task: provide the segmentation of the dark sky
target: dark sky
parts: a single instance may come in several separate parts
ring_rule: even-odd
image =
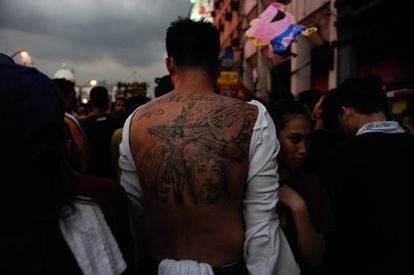
[[[164,65],[165,51],[164,41],[166,29],[171,21],[188,15],[191,4],[191,0],[0,0],[0,51],[9,55],[20,49],[27,49],[30,53],[35,67],[51,78],[64,61],[75,73],[77,83],[82,84],[92,79],[112,81],[142,81],[153,82],[155,77],[161,76],[167,73]]]

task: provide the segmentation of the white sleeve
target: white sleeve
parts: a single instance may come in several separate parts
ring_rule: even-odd
[[[119,150],[120,154],[119,163],[120,171],[121,169],[120,183],[124,188],[128,196],[129,201],[131,209],[130,209],[135,221],[136,217],[142,217],[144,213],[143,198],[143,194],[139,182],[138,176],[136,170],[135,163],[131,152],[129,138],[131,120],[134,114],[131,114],[127,119],[124,125],[122,135],[122,140],[119,146]]]
[[[279,143],[276,136],[276,130],[273,122],[263,105],[257,101],[251,101],[250,103],[256,105],[259,110],[258,118],[255,124],[250,144],[249,161],[249,168],[246,191],[243,203],[244,208],[243,212],[246,229],[245,235],[244,254],[245,261],[250,274],[264,275],[277,274],[290,275],[299,274],[300,271],[286,238],[279,225],[279,219],[275,209],[278,202],[278,180],[279,178],[277,170],[278,166],[276,159],[279,151]]]

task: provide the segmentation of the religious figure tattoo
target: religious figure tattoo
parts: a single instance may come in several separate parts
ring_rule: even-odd
[[[175,118],[165,123],[148,128],[150,135],[158,138],[154,145],[146,148],[140,167],[144,181],[150,183],[151,196],[162,202],[166,202],[172,197],[174,203],[182,203],[184,190],[187,189],[193,202],[197,204],[212,204],[225,203],[228,198],[228,168],[232,162],[239,162],[247,158],[251,133],[256,117],[255,108],[247,107],[245,103],[237,101],[224,101],[220,98],[210,97],[189,97],[180,100],[185,101],[180,114]],[[139,118],[145,118],[146,114],[154,114],[151,110]],[[156,111],[161,114],[160,109]]]

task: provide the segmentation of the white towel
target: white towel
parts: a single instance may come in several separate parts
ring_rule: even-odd
[[[72,252],[83,274],[95,274],[116,275],[120,274],[125,270],[127,266],[123,258],[116,241],[111,232],[105,220],[102,212],[97,204],[89,200],[75,201],[74,206],[75,211],[65,218],[60,220],[60,230],[65,240]]]
[[[210,265],[205,263],[201,263],[191,260],[182,260],[178,261],[169,259],[165,259],[159,264],[158,271],[158,275],[214,275],[213,271]]]

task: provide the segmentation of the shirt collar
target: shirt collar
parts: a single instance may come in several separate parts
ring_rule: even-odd
[[[390,134],[399,133],[403,133],[405,132],[401,126],[395,121],[373,121],[375,122],[370,122],[365,124],[360,128],[356,134],[357,136],[362,134],[371,133],[383,133]]]

